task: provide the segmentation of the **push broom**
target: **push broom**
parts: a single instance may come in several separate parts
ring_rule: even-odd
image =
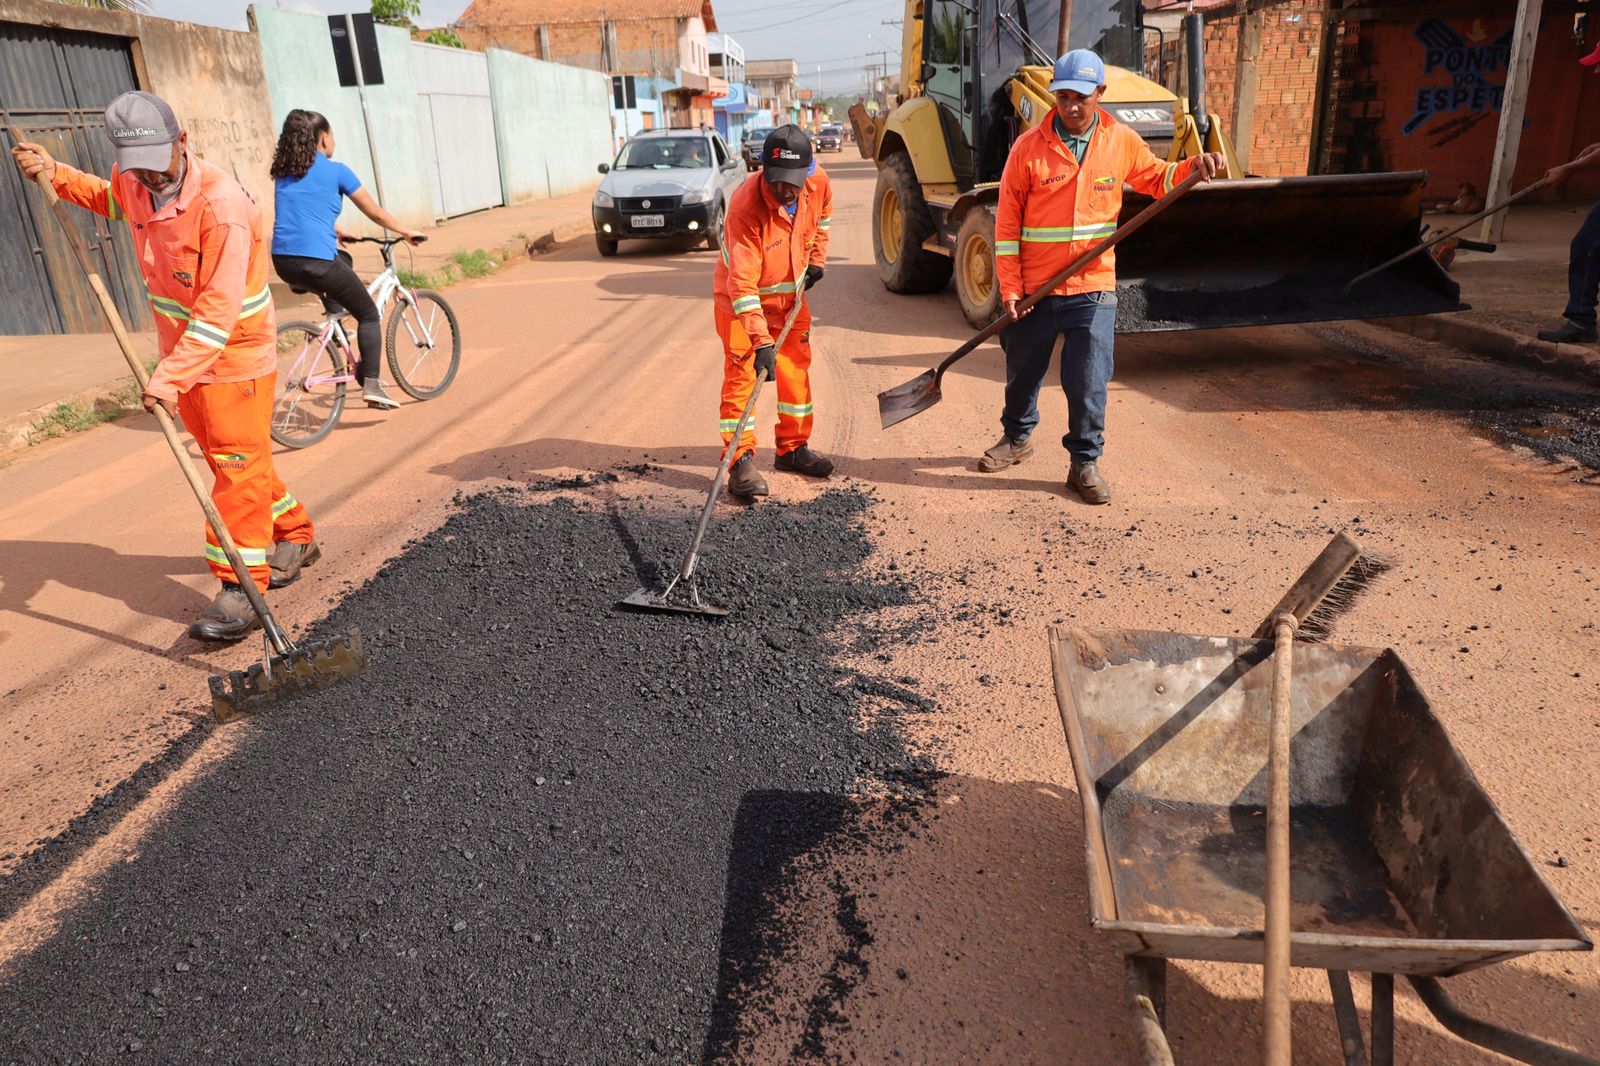
[[[228,722],[255,712],[293,694],[316,689],[368,672],[368,659],[359,628],[332,639],[297,645],[291,641],[273,616],[180,439],[174,421],[160,404],[153,411],[169,446],[232,567],[236,579],[263,626],[265,647],[263,659],[243,671],[230,671],[226,679],[213,675],[209,678],[213,715],[220,722]],[[34,177],[58,221],[142,393],[148,386],[148,377],[100,275],[96,271],[76,227],[42,171]],[[20,144],[25,140],[17,127],[9,127],[13,142]]]
[[[1257,640],[1274,640],[1272,699],[1269,724],[1263,991],[1265,1066],[1292,1066],[1290,974],[1291,963],[1290,756],[1292,733],[1292,680],[1293,646],[1297,638],[1320,641],[1330,635],[1333,621],[1349,608],[1375,577],[1388,568],[1388,562],[1365,551],[1355,540],[1341,531],[1328,544],[1252,635]]]

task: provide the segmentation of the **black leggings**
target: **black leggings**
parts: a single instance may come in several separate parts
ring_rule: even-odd
[[[356,372],[358,382],[365,384],[369,373],[375,379],[381,379],[380,362],[382,356],[381,319],[378,308],[353,268],[353,259],[341,249],[334,260],[282,255],[272,255],[273,266],[280,278],[294,289],[312,292],[341,306],[358,320],[357,339],[360,357]]]

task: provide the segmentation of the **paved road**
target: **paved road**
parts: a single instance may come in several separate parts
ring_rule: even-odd
[[[1064,458],[1044,446],[1032,463],[989,478],[971,460],[996,437],[1000,354],[990,346],[950,375],[941,407],[887,433],[877,428],[873,394],[929,366],[963,335],[953,296],[895,298],[878,287],[870,257],[870,171],[838,165],[835,260],[816,299],[818,446],[878,496],[865,521],[884,568],[891,558],[940,617],[935,639],[836,653],[919,683],[939,704],[904,724],[907,743],[935,752],[945,778],[935,822],[794,877],[842,890],[797,893],[794,919],[818,932],[762,977],[761,1001],[806,1004],[843,987],[830,1009],[742,1013],[748,1054],[778,1060],[815,1035],[828,1057],[1101,1061],[1121,1048],[1116,958],[1086,932],[1077,815],[1040,638],[1049,620],[1228,633],[1248,630],[1334,527],[1353,526],[1399,564],[1341,630],[1351,641],[1400,647],[1526,847],[1547,866],[1549,880],[1593,932],[1600,913],[1597,831],[1600,557],[1594,470],[1561,453],[1584,442],[1568,420],[1595,397],[1354,325],[1123,339],[1105,467],[1118,498],[1093,512],[1063,497]],[[189,791],[227,770],[246,731],[200,731],[206,672],[244,663],[250,649],[213,651],[184,640],[180,627],[209,597],[191,502],[149,424],[135,419],[35,449],[0,472],[0,874],[8,873],[0,967],[14,967],[77,910],[111,864],[139,854],[151,826],[182,816]],[[580,244],[450,292],[468,336],[464,371],[447,397],[385,416],[356,411],[326,443],[280,458],[285,476],[319,523],[326,559],[273,601],[293,628],[309,626],[416,537],[439,526],[460,490],[652,462],[654,473],[620,492],[658,509],[692,501],[713,461],[717,350],[710,332],[708,253],[628,244],[613,261]],[[1600,983],[1592,958],[1550,957],[1459,979],[1454,988],[1476,1006],[1596,1052],[1589,1020],[1600,1014]],[[1177,979],[1174,1009],[1186,1056],[1226,1058],[1254,1023],[1252,970],[1190,966]],[[1402,1004],[1403,1039],[1421,1061],[1478,1061]],[[1331,1038],[1322,984],[1302,974],[1297,1026]],[[839,984],[837,939],[855,927],[871,931],[859,971]],[[773,479],[781,500],[810,501],[815,488]],[[1057,392],[1044,401],[1047,437],[1065,422]],[[117,817],[94,818],[97,799]]]

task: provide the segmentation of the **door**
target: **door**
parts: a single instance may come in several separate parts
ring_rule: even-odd
[[[720,134],[712,133],[714,154],[718,171],[718,183],[722,190],[724,204],[728,203],[742,181],[745,173],[741,158],[732,152]]]
[[[0,21],[0,126],[20,126],[25,138],[41,143],[59,160],[87,172],[108,176],[114,160],[105,132],[103,110],[115,97],[137,87],[128,39]],[[27,185],[7,157],[0,168],[0,333],[8,335],[107,331],[101,312],[65,237],[41,195]],[[72,207],[69,214],[129,329],[148,329],[152,321],[127,225]],[[8,155],[12,139],[5,133],[0,144]]]
[[[974,183],[975,100],[973,50],[975,28],[970,15],[971,8],[960,0],[931,0],[925,5],[924,44],[924,79],[926,95],[938,105],[941,122],[957,182],[963,188],[968,188]]]
[[[420,43],[413,45],[414,70],[418,81],[420,124],[428,159],[435,217],[446,218],[504,204],[485,54]]]

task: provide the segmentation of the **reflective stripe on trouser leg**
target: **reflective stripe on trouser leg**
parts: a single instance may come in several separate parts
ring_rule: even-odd
[[[732,441],[755,380],[753,354],[754,346],[741,322],[718,305],[714,311],[716,328],[724,350],[724,364],[719,423],[719,432],[725,448]],[[756,439],[753,429],[756,420],[752,417],[738,443],[735,459],[755,449]]]
[[[273,395],[273,375],[249,381],[197,385],[179,397],[180,413],[215,476],[211,497],[259,589],[266,590],[270,575],[268,560],[272,547],[274,526],[273,503],[288,494],[274,474],[271,458],[271,442],[268,428]],[[222,581],[235,583],[239,580],[209,525],[206,532],[206,559],[213,573]],[[302,517],[298,527],[309,533],[310,523],[297,503],[285,511],[285,519],[299,512]]]
[[[777,454],[788,454],[808,442],[813,424],[813,407],[809,379],[811,356],[809,337],[810,314],[808,309],[803,309],[777,357],[776,380],[778,401],[775,434]]]

